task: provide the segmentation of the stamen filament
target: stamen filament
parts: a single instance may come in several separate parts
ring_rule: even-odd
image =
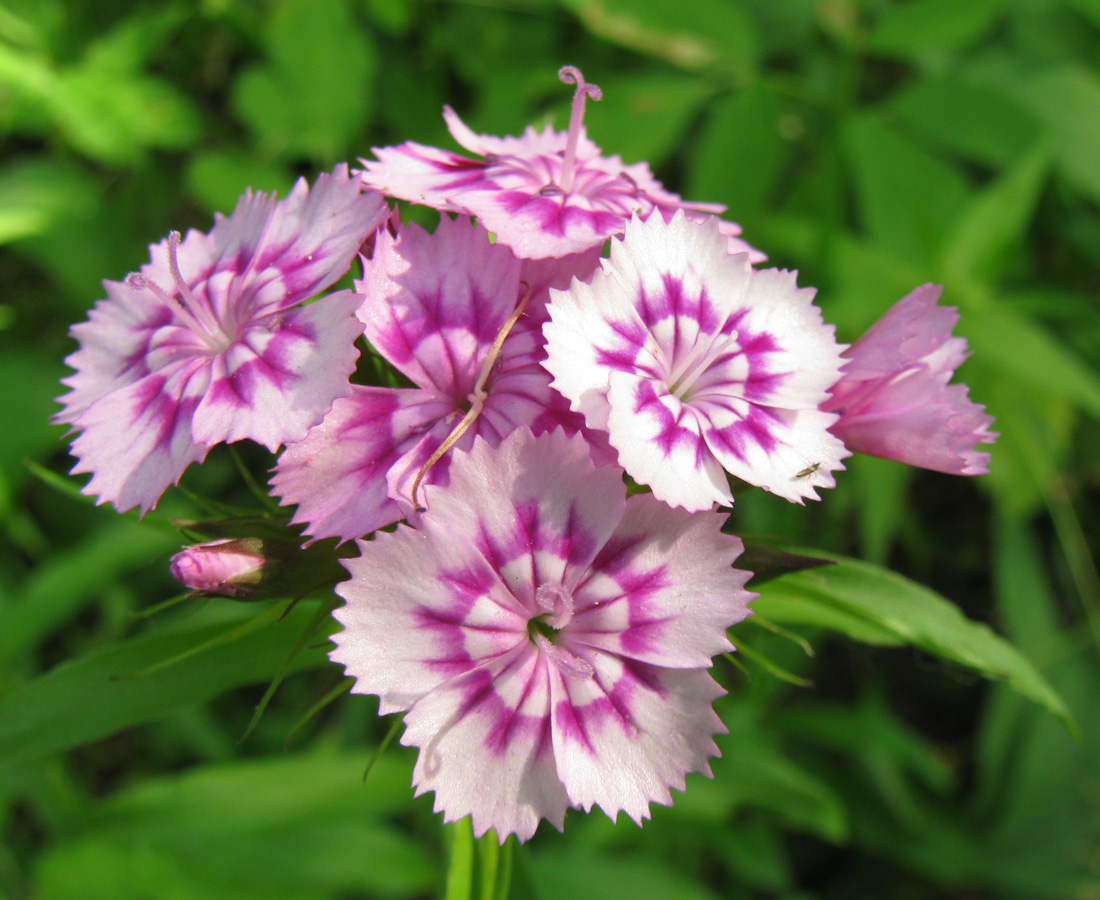
[[[155,283],[148,280],[138,273],[132,273],[127,276],[126,281],[127,286],[134,290],[141,291],[148,290],[164,303],[170,306],[174,304],[178,305],[182,311],[188,312],[183,302],[177,297],[171,297]]]
[[[668,374],[669,390],[684,401],[697,379],[713,364],[714,360],[732,346],[737,344],[739,336],[738,331],[734,331],[724,336],[720,334],[713,336],[709,342],[698,341],[681,362]]]
[[[191,318],[195,319],[193,312],[178,295],[170,295],[154,282],[147,279],[139,273],[132,273],[126,277],[125,284],[133,290],[148,291],[158,298],[161,302],[170,307],[177,307]],[[201,322],[195,320],[192,330],[212,351],[218,352],[224,348]]]
[[[171,231],[168,238],[168,264],[181,299],[180,304],[188,310],[196,321],[212,337],[223,336],[223,330],[214,316],[195,298],[183,277],[179,267],[177,249],[181,241],[181,234],[177,231]]]
[[[577,147],[584,116],[586,98],[590,96],[597,101],[602,99],[602,92],[598,86],[586,83],[580,70],[573,66],[564,66],[559,71],[559,79],[565,83],[577,85],[573,100],[570,121],[559,186],[564,193],[570,193],[573,182]]]
[[[503,344],[509,333],[523,312],[531,295],[531,288],[525,282],[521,282],[527,290],[514,311],[499,331],[482,365],[473,389],[467,398],[471,404],[470,408],[442,443],[420,469],[413,483],[410,493],[413,507],[418,512],[424,512],[418,501],[418,488],[427,472],[464,434],[481,413],[488,394],[485,390],[485,384],[499,355]]]

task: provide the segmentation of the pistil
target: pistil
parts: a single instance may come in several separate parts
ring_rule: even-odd
[[[559,186],[563,192],[568,193],[572,190],[576,158],[576,152],[584,116],[586,98],[590,96],[597,101],[602,99],[602,92],[598,86],[586,83],[580,70],[573,66],[565,66],[559,70],[559,77],[564,83],[576,85],[572,106],[571,114]]]

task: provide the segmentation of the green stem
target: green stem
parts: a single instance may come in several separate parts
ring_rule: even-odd
[[[236,467],[250,490],[265,508],[275,509],[278,505],[263,487],[257,481],[244,463],[235,447],[230,444],[229,450]]]
[[[449,859],[444,900],[471,900],[473,887],[474,842],[471,817],[466,817],[447,828],[450,835]]]

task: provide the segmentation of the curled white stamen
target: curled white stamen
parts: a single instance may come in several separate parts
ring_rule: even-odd
[[[561,630],[571,621],[574,610],[574,601],[571,593],[561,585],[553,584],[542,584],[535,590],[535,605],[546,614],[543,620],[548,626],[556,630]]]
[[[577,85],[573,100],[566,146],[562,166],[562,172],[559,185],[563,192],[569,193],[573,183],[577,146],[584,116],[586,98],[590,96],[597,101],[602,99],[602,92],[598,86],[586,83],[580,70],[573,66],[564,66],[559,71],[559,79],[565,83]]]
[[[126,285],[134,290],[143,291],[147,290],[152,293],[165,304],[170,306],[174,304],[178,305],[180,309],[186,312],[187,308],[180,299],[171,297],[155,283],[150,281],[138,273],[132,273],[126,277]]]

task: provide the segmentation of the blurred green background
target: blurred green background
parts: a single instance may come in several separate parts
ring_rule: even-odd
[[[121,0],[1,0],[0,5],[0,713],[0,896],[49,900],[419,898],[442,892],[445,847],[428,798],[411,801],[409,753],[392,746],[360,785],[361,774],[388,728],[371,698],[338,696],[347,687],[316,636],[295,659],[256,730],[240,742],[256,705],[314,615],[228,601],[141,615],[176,594],[166,561],[182,540],[169,520],[198,514],[192,501],[173,491],[144,523],[74,497],[47,477],[69,469],[61,428],[48,424],[72,342],[66,332],[102,294],[101,278],[122,279],[170,229],[209,228],[213,211],[229,212],[245,186],[285,193],[296,178],[407,139],[453,148],[439,112],[449,102],[477,132],[517,135],[527,123],[566,125],[570,91],[555,78],[559,65],[576,64],[605,94],[587,113],[589,133],[607,152],[649,162],[668,187],[694,200],[725,202],[749,241],[812,286],[842,340],[853,340],[900,296],[927,280],[942,283],[974,353],[960,375],[998,420],[991,475],[969,481],[859,457],[820,504],[800,509],[755,492],[737,500],[738,533],[771,535],[884,563],[932,587],[1012,639],[1059,690],[1083,731],[1080,743],[1040,707],[915,650],[874,648],[803,628],[816,653],[758,629],[746,636],[785,672],[718,666],[731,694],[719,706],[729,729],[713,783],[698,777],[644,828],[571,813],[563,836],[547,829],[515,855],[515,898],[838,898],[1100,898],[1100,586],[1095,565],[1100,479],[1100,2],[1096,0],[238,0],[140,3]],[[231,497],[236,472],[223,446],[183,483],[197,493]],[[244,460],[260,473],[272,460],[246,448]]]

